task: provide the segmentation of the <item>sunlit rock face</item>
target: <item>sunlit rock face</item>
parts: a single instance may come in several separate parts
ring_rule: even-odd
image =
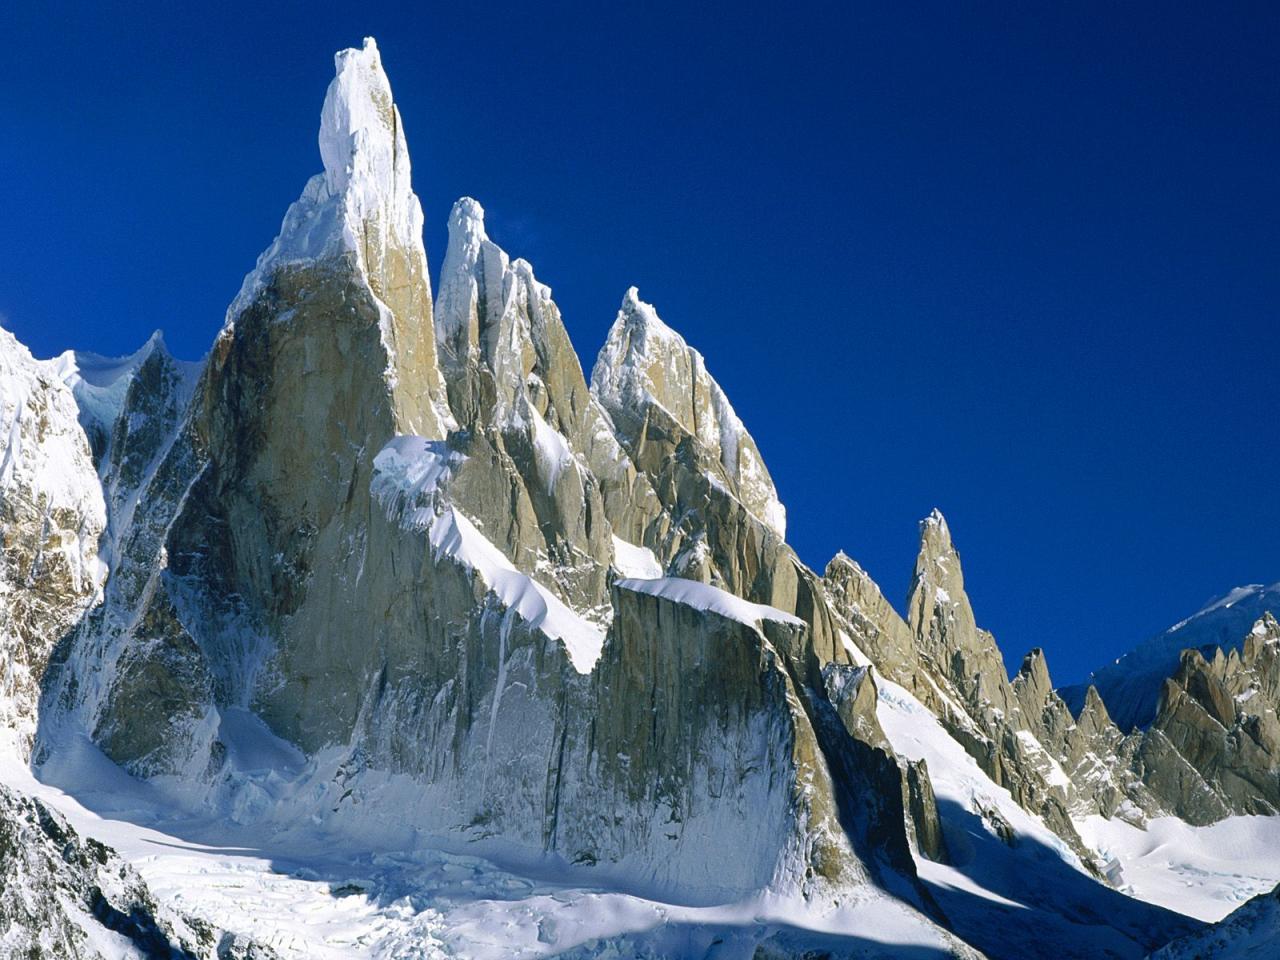
[[[677,429],[697,439],[707,455],[700,464],[715,482],[724,483],[750,511],[780,537],[785,536],[785,513],[757,447],[717,382],[711,377],[701,354],[689,347],[677,333],[663,323],[652,306],[640,300],[636,288],[629,289],[592,373],[593,391],[609,411],[623,437],[638,438],[645,432],[649,419],[657,420],[659,428]]]
[[[105,503],[72,391],[47,364],[39,363],[8,331],[0,330],[0,437],[4,437],[0,471],[0,728],[14,736],[22,752],[29,750],[35,727],[40,687],[53,646],[99,598],[106,571],[97,551],[106,523]]]
[[[1209,823],[1230,814],[1275,815],[1280,808],[1280,724],[1276,694],[1280,686],[1280,625],[1268,612],[1246,634],[1241,652],[1218,649],[1210,661],[1194,650],[1185,651],[1177,673],[1166,682],[1151,728],[1147,731],[1142,760],[1148,768],[1147,783],[1165,807],[1193,823]],[[1175,768],[1166,754],[1171,749],[1186,763]]]

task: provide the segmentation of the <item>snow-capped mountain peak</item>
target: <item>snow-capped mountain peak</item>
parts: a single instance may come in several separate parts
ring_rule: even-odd
[[[1198,649],[1211,656],[1214,648],[1239,649],[1244,637],[1265,613],[1280,614],[1280,586],[1280,582],[1269,585],[1251,584],[1236,587],[1212,599],[1193,614],[1139,645],[1113,662],[1094,671],[1085,683],[1063,688],[1060,695],[1075,712],[1082,705],[1087,685],[1094,684],[1116,722],[1122,729],[1146,726],[1154,716],[1162,684],[1177,668],[1183,649]]]
[[[260,257],[228,311],[227,322],[232,324],[278,268],[298,263],[312,263],[346,253],[353,254],[380,294],[387,284],[376,282],[393,265],[426,276],[426,260],[422,237],[423,213],[411,183],[411,166],[403,127],[375,40],[366,37],[362,49],[347,49],[335,54],[335,76],[328,88],[321,114],[318,142],[324,171],[309,180],[300,198],[289,207],[276,240]]]
[[[335,54],[336,75],[329,86],[322,110],[318,145],[324,165],[325,186],[329,195],[345,201],[344,238],[347,248],[367,257],[367,232],[377,232],[382,245],[392,241],[405,252],[422,252],[422,212],[411,186],[411,170],[403,126],[375,40],[366,37],[362,49],[347,49]]]

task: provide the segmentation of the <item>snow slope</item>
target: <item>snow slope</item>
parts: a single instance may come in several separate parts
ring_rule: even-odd
[[[1087,875],[1076,854],[1039,819],[1021,808],[1006,789],[992,782],[958,743],[948,735],[935,716],[908,691],[876,674],[879,696],[877,718],[898,756],[925,761],[933,784],[948,854],[948,864],[917,858],[919,872],[960,936],[993,958],[1063,960],[1067,958],[1140,957],[1182,931],[1196,930],[1196,923],[1120,894]]]
[[[1273,960],[1280,951],[1280,887],[1254,898],[1220,923],[1204,931],[1178,940],[1153,954],[1151,960]]]
[[[63,771],[74,770],[75,796],[37,782],[10,749],[0,754],[0,783],[40,798],[64,814],[77,830],[118,850],[166,905],[273,948],[285,960],[432,960],[449,957],[497,960],[559,956],[752,958],[760,945],[783,939],[789,945],[839,944],[847,957],[951,957],[954,945],[920,915],[899,902],[870,890],[858,901],[831,912],[768,896],[700,908],[660,902],[582,883],[582,872],[516,872],[479,857],[424,846],[411,852],[374,854],[304,821],[285,831],[256,831],[219,818],[173,819],[163,794],[119,771],[85,740],[67,745]]]
[[[1120,820],[1092,816],[1077,824],[1084,839],[1107,859],[1120,863],[1119,888],[1133,896],[1206,921],[1218,921],[1245,901],[1280,882],[1280,817],[1232,817],[1209,826],[1194,827],[1174,817],[1152,819],[1145,830]]]

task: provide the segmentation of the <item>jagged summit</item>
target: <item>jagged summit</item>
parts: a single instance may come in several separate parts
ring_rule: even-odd
[[[335,54],[335,75],[326,93],[317,140],[325,172],[310,178],[301,196],[287,212],[276,240],[261,256],[228,311],[227,322],[232,324],[275,270],[292,263],[313,262],[344,253],[354,253],[365,272],[384,281],[386,272],[396,267],[395,258],[407,261],[402,267],[425,277],[426,258],[422,239],[423,217],[420,204],[411,187],[411,168],[404,131],[375,40],[366,37],[362,49],[346,49]],[[426,315],[429,319],[430,295],[426,289]]]
[[[421,205],[411,186],[411,169],[405,134],[376,43],[367,37],[362,48],[342,50],[335,57],[335,71],[322,108],[318,141],[324,172],[311,177],[298,200],[288,208],[276,239],[261,255],[227,311],[222,337],[275,285],[273,300],[262,308],[276,318],[297,324],[303,302],[314,295],[319,276],[306,283],[279,284],[282,277],[303,270],[317,270],[339,280],[349,276],[367,289],[376,318],[383,357],[379,370],[390,393],[400,432],[440,438],[452,423],[437,362]],[[330,308],[326,308],[329,325],[340,317]]]
[[[346,49],[335,54],[335,76],[328,88],[321,115],[321,125],[318,138],[327,189],[336,195],[352,189],[358,199],[387,200],[407,206],[412,195],[408,180],[408,155],[398,111],[394,104],[389,81],[382,67],[379,51],[374,38],[365,38],[362,49]],[[358,196],[367,191],[374,196]]]
[[[1062,688],[1059,693],[1073,710],[1081,708],[1087,685],[1095,685],[1116,722],[1124,730],[1147,726],[1154,718],[1163,681],[1177,669],[1182,649],[1193,648],[1208,652],[1219,646],[1227,650],[1240,647],[1243,638],[1264,613],[1280,614],[1280,586],[1280,582],[1269,585],[1252,584],[1236,587],[1211,600],[1195,613],[1140,644],[1116,660],[1092,672],[1085,682]]]
[[[591,391],[608,411],[622,434],[637,436],[653,411],[661,411],[716,457],[733,492],[742,504],[781,538],[785,535],[786,514],[759,451],[719,384],[709,374],[703,356],[661,320],[653,306],[641,300],[635,287],[628,289],[591,375]]]
[[[498,391],[517,388],[536,361],[529,354],[536,349],[534,341],[544,339],[546,326],[560,324],[547,315],[554,310],[550,288],[536,279],[531,265],[521,257],[513,259],[486,235],[483,207],[475,200],[466,196],[455,203],[449,219],[449,239],[441,275],[436,316],[437,337],[446,367],[463,365],[469,358],[485,362],[499,380]]]

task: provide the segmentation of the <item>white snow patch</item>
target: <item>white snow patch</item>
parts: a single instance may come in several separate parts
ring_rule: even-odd
[[[720,589],[697,581],[678,578],[662,578],[658,579],[629,579],[618,581],[617,586],[622,589],[670,600],[701,610],[714,613],[747,625],[758,626],[762,620],[771,620],[805,627],[804,621],[793,615],[766,605],[752,603]]]
[[[664,571],[653,552],[648,548],[632,544],[614,535],[613,539],[614,559],[613,565],[624,577],[632,579],[657,579],[663,577]]]
[[[411,529],[427,532],[437,561],[447,557],[477,572],[496,597],[533,627],[562,642],[575,669],[584,674],[591,672],[603,648],[604,634],[577,614],[546,588],[518,570],[498,548],[482,534],[468,518],[446,501],[443,492],[453,468],[462,461],[461,455],[448,449],[445,443],[414,436],[399,436],[389,441],[375,457],[371,491],[390,518]]]
[[[500,550],[479,532],[467,517],[453,507],[448,507],[431,526],[430,536],[437,560],[446,556],[476,570],[499,599],[532,626],[563,643],[575,669],[582,674],[590,673],[600,656],[605,635],[573,611],[546,588],[515,568]]]

